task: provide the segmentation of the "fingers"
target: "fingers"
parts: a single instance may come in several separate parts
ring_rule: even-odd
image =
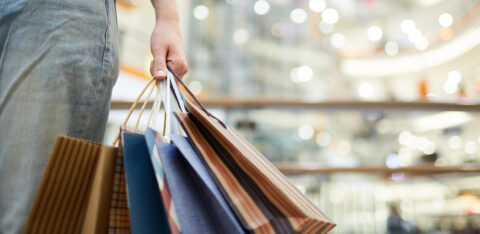
[[[173,49],[168,52],[167,59],[167,63],[168,67],[172,69],[172,71],[176,74],[181,78],[188,72],[188,65],[186,59],[183,54],[184,53],[180,53],[174,49]]]
[[[166,77],[167,73],[166,61],[167,49],[157,48],[156,49],[152,49],[152,54],[153,52],[154,59],[151,63],[150,70],[151,75],[155,78],[158,79],[162,79]]]
[[[178,53],[174,50],[168,50],[167,54],[159,52],[155,55],[153,60],[150,65],[150,72],[153,77],[157,79],[162,79],[166,77],[167,73],[167,64],[170,69],[181,78],[188,72],[188,65],[185,58],[182,54]]]

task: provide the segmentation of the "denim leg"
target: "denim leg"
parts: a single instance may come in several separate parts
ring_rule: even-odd
[[[60,134],[100,142],[103,138],[108,116],[111,91],[118,75],[118,65],[116,17],[112,0],[100,1],[66,1],[60,4],[55,1],[11,1],[7,2],[0,11],[0,233],[19,233],[22,229],[29,212],[55,139]]]

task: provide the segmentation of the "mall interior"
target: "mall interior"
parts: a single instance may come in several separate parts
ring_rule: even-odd
[[[316,205],[337,224],[331,233],[388,233],[391,220],[401,220],[402,233],[480,233],[480,58],[480,1],[473,0],[243,0],[178,0],[180,23],[190,71],[183,79],[189,88],[212,113],[237,130],[284,173]],[[150,1],[130,0],[117,0],[121,72],[113,92],[106,142],[114,138],[131,103],[150,77],[150,35],[154,25],[154,12]]]

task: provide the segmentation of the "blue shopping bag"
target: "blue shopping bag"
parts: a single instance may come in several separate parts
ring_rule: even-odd
[[[222,230],[228,231],[228,233],[245,233],[245,232],[227,202],[222,195],[215,182],[204,165],[200,158],[192,147],[187,138],[179,135],[172,135],[171,138],[173,142],[180,151],[183,158],[186,162],[192,174],[192,179],[199,187],[203,197],[210,206],[212,214],[216,217],[218,224]]]
[[[162,142],[158,133],[151,129],[147,129],[145,136],[155,170],[158,170],[165,175],[166,183],[170,192],[176,214],[178,218],[179,225],[182,233],[186,234],[195,233],[245,233],[226,203],[212,179],[201,163],[186,139],[177,135],[171,135],[174,144]],[[184,151],[188,156],[182,155]],[[192,163],[187,160],[188,157]]]
[[[132,233],[144,234],[155,233],[170,233],[169,227],[159,188],[157,183],[147,147],[144,135],[135,133],[122,132],[122,139],[126,180],[127,188],[127,195],[130,213],[131,229]]]

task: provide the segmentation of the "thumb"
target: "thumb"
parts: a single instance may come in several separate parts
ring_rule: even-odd
[[[150,71],[152,76],[157,79],[161,79],[165,78],[167,74],[166,59],[166,50],[156,50],[158,51],[153,51],[154,60],[152,62],[150,67]]]

